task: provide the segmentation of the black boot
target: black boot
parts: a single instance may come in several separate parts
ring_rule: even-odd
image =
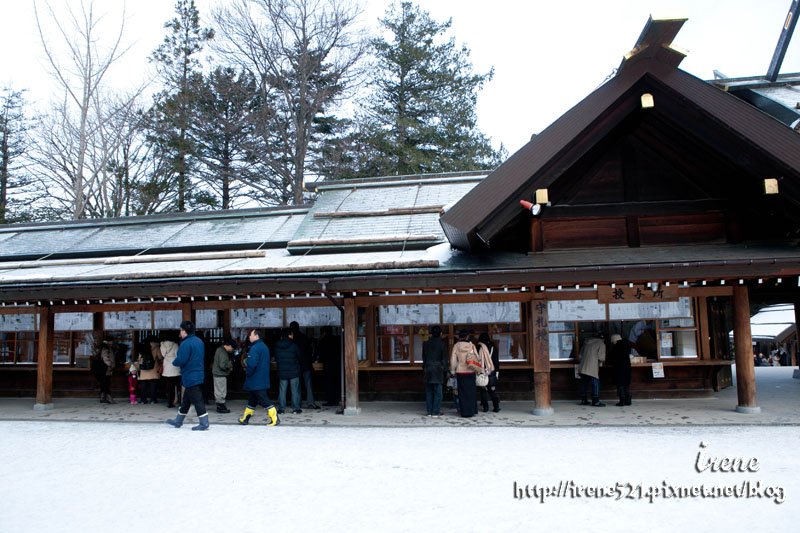
[[[493,404],[493,412],[500,412],[499,402]]]
[[[217,403],[216,406],[216,411],[219,413],[229,413],[231,412],[224,403],[221,404]]]
[[[632,403],[632,397],[630,394],[626,396],[624,402],[625,400],[625,405],[630,406]]]
[[[604,407],[605,405],[604,403],[600,402],[599,397],[592,397],[592,401],[591,405],[597,407]]]
[[[580,403],[579,401],[579,405],[589,405],[589,403],[586,397],[582,397]]]
[[[482,406],[482,411],[484,412],[488,412],[488,403],[483,403]]]
[[[623,397],[620,397],[620,400],[614,405],[618,406],[622,406],[626,405],[625,401]]]

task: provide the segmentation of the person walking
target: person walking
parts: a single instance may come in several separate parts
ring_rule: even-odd
[[[498,351],[495,346],[488,333],[484,332],[479,335],[479,344],[478,349],[485,369],[489,374],[489,381],[487,386],[479,388],[480,392],[481,404],[483,412],[488,412],[488,405],[487,394],[491,399],[494,412],[500,412],[499,399],[495,391],[499,373],[499,358]]]
[[[269,419],[268,426],[277,426],[280,422],[275,407],[269,399],[267,394],[270,384],[270,355],[268,347],[263,343],[259,330],[251,329],[248,339],[250,343],[247,356],[244,361],[246,373],[246,378],[243,389],[249,393],[248,402],[243,415],[238,421],[243,425],[247,425],[258,404],[266,408]]]
[[[177,356],[172,365],[180,368],[185,391],[176,418],[166,422],[176,428],[181,427],[191,405],[195,408],[199,421],[197,426],[192,427],[192,430],[209,430],[209,422],[203,395],[205,347],[202,340],[195,336],[195,325],[190,321],[183,321],[180,325],[180,336],[182,340],[178,350]]]
[[[287,384],[291,389],[293,414],[298,414],[302,412],[301,408],[300,387],[299,383],[301,374],[300,353],[298,346],[294,343],[291,329],[285,328],[275,346],[278,378],[279,382],[278,414],[285,413]]]
[[[597,336],[588,339],[581,348],[580,353],[580,359],[578,371],[581,377],[581,398],[580,405],[588,405],[587,396],[587,389],[591,385],[592,397],[591,405],[597,407],[605,407],[604,403],[600,402],[599,397],[599,367],[601,362],[605,360],[606,352],[605,342],[601,336]]]
[[[231,355],[236,348],[236,343],[231,338],[227,337],[223,342],[222,346],[218,347],[215,353],[212,369],[214,392],[216,404],[216,411],[219,413],[231,413],[226,405],[227,387],[228,377],[232,370],[233,366]]]
[[[609,355],[610,362],[613,366],[615,383],[617,387],[619,401],[616,406],[632,405],[632,398],[630,393],[631,375],[631,364],[630,360],[631,348],[629,341],[622,338],[618,333],[611,335],[611,347]]]
[[[436,417],[441,417],[442,388],[444,379],[444,374],[446,366],[446,346],[441,337],[441,329],[438,325],[431,328],[431,337],[423,343],[422,349],[423,371],[423,379],[425,384],[427,416]]]
[[[477,362],[479,357],[474,345],[470,339],[469,333],[465,330],[461,330],[458,335],[458,340],[453,347],[450,359],[450,372],[456,376],[460,411],[461,417],[471,417],[477,414],[477,398],[475,372],[470,366],[470,362]]]
[[[300,355],[301,373],[302,377],[301,384],[306,390],[306,407],[310,409],[321,409],[315,402],[313,392],[313,351],[311,343],[306,335],[301,332],[298,321],[291,321],[290,326],[293,340],[298,347]]]

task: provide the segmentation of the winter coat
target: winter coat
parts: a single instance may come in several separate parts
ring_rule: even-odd
[[[278,379],[286,379],[299,378],[301,374],[300,351],[296,343],[291,339],[287,337],[283,337],[277,341],[275,348],[275,356],[277,364]]]
[[[270,386],[270,353],[268,348],[263,341],[259,339],[249,347],[247,358],[245,359],[246,375],[246,379],[242,390],[250,391],[268,390]]]
[[[172,363],[173,366],[180,367],[182,378],[182,385],[187,388],[204,383],[204,353],[205,351],[203,341],[192,334],[186,336],[182,341],[178,349],[177,357]]]
[[[307,336],[302,333],[298,332],[294,334],[293,339],[298,348],[300,356],[301,371],[313,371],[313,351],[312,346]]]
[[[155,380],[160,379],[160,375],[157,370],[159,361],[161,357],[160,349],[154,351],[151,343],[151,355],[153,356],[154,364],[153,368],[148,370],[142,369],[143,355],[141,352],[137,361],[139,369],[139,381]]]
[[[223,346],[217,348],[215,353],[212,370],[212,375],[216,377],[226,377],[231,373],[233,366],[230,356]]]
[[[425,383],[440,384],[444,382],[444,373],[446,366],[446,346],[440,337],[432,337],[423,343],[422,349],[423,371],[423,378]]]
[[[473,343],[468,341],[458,341],[453,347],[450,359],[450,373],[470,373],[474,371],[467,366],[467,361],[472,360],[479,361],[479,355]]]
[[[599,362],[605,361],[606,349],[604,341],[599,338],[590,338],[582,346],[580,353],[579,373],[599,379]]]
[[[629,341],[625,339],[621,339],[612,346],[609,353],[609,358],[610,362],[613,366],[614,376],[615,382],[617,386],[626,386],[631,384],[631,364],[630,359],[631,347]]]
[[[492,345],[490,354],[490,348],[482,343],[478,343],[478,351],[480,358],[481,365],[483,366],[484,370],[490,373],[499,369],[499,358],[497,354],[497,350]],[[496,360],[498,364],[494,364]]]
[[[160,348],[164,361],[163,377],[175,377],[181,375],[181,370],[172,364],[177,356],[178,350],[178,344],[172,341],[166,340],[161,342]]]
[[[341,340],[339,336],[330,335],[321,337],[318,343],[317,350],[320,360],[323,364],[323,368],[326,372],[331,371],[338,373],[341,366]]]
[[[115,365],[115,359],[113,350],[110,345],[102,345],[100,356],[103,362],[106,366],[105,376],[111,376],[113,372]]]

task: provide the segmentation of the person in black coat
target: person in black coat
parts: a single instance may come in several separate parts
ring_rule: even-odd
[[[615,382],[617,386],[619,401],[616,405],[618,406],[631,405],[632,399],[630,392],[631,374],[631,365],[630,360],[631,346],[628,340],[622,339],[620,335],[615,334],[610,337],[612,345],[609,356],[610,361],[613,366]]]
[[[479,387],[482,408],[484,413],[488,411],[488,403],[487,394],[491,399],[493,406],[493,412],[498,412],[501,410],[499,406],[499,399],[496,393],[496,389],[499,373],[499,355],[497,349],[488,333],[481,333],[479,336],[479,349],[483,346],[491,358],[494,369],[490,373],[488,386],[484,387]]]
[[[426,392],[426,398],[427,416],[440,417],[441,413],[442,388],[444,379],[444,372],[446,368],[446,362],[447,352],[445,343],[441,339],[441,329],[438,325],[431,328],[431,337],[423,343],[422,349],[423,371],[423,376]]]
[[[285,413],[287,384],[291,389],[293,414],[301,414],[300,385],[301,368],[300,357],[300,351],[297,345],[293,340],[293,336],[292,332],[288,327],[281,331],[281,336],[275,345],[275,357],[277,365],[277,372],[279,380],[279,397],[278,401],[279,405],[278,414]]]
[[[313,392],[312,378],[314,369],[313,364],[313,352],[312,345],[307,336],[300,331],[299,323],[293,320],[290,325],[295,344],[297,344],[300,354],[301,373],[302,377],[301,382],[301,386],[305,386],[306,390],[306,407],[312,409],[321,409],[315,402]]]
[[[341,338],[334,335],[332,327],[328,326],[324,326],[321,331],[321,336],[317,344],[317,352],[323,365],[323,370],[325,382],[326,398],[325,406],[336,406],[340,404],[341,398]]]

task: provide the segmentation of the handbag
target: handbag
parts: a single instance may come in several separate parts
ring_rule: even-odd
[[[489,375],[488,382],[488,386],[491,387],[496,387],[498,379],[498,375],[497,372],[493,372]]]
[[[480,387],[484,387],[488,386],[489,382],[489,375],[485,373],[481,372],[476,374],[476,386]]]

